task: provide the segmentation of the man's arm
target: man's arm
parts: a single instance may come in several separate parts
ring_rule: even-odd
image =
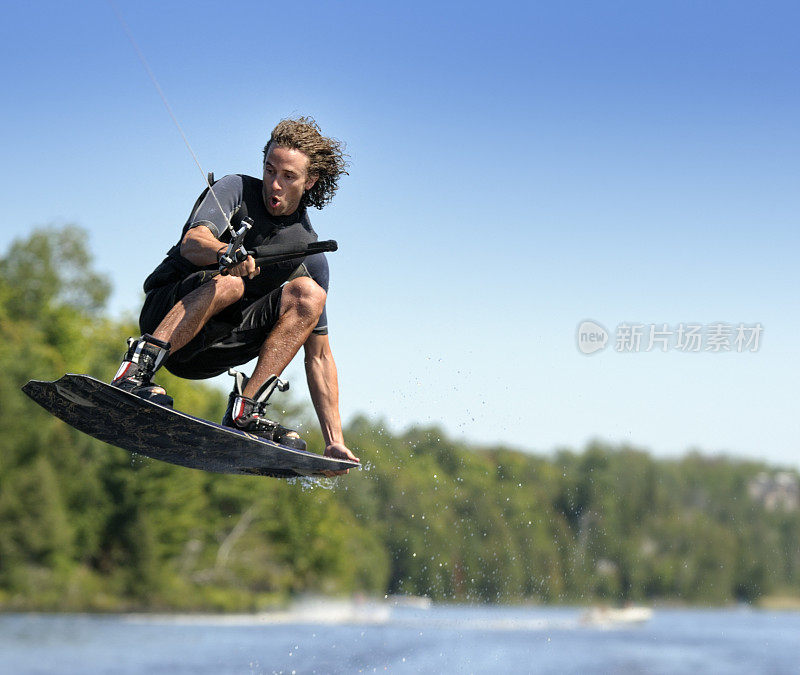
[[[208,227],[201,225],[190,228],[181,242],[180,255],[197,266],[205,266],[218,263],[220,252],[224,253],[227,248],[226,244],[217,239]],[[252,278],[260,273],[260,268],[256,266],[251,255],[245,260],[228,271],[233,276]]]
[[[346,446],[344,441],[339,410],[338,393],[338,378],[335,364],[327,335],[318,335],[311,333],[305,344],[305,366],[310,395],[319,420],[325,444],[325,456],[359,461]]]
[[[180,252],[182,257],[186,258],[190,262],[198,266],[207,266],[218,262],[218,253],[226,251],[227,245],[217,239],[208,227],[202,225],[198,225],[189,229],[181,242]]]
[[[244,191],[242,175],[232,174],[224,177],[215,183],[211,189],[207,191],[202,201],[193,212],[189,228],[181,240],[180,253],[186,260],[200,267],[218,264],[220,254],[227,249],[227,245],[218,238],[224,237],[230,223],[229,219],[241,207]],[[250,255],[246,260],[227,271],[233,276],[252,278],[260,272]]]

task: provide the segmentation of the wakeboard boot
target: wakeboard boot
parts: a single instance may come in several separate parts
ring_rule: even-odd
[[[268,400],[275,390],[286,391],[289,387],[289,383],[281,380],[275,375],[271,375],[258,390],[253,398],[244,396],[243,392],[249,380],[247,376],[233,369],[229,369],[229,374],[235,377],[234,387],[229,397],[228,408],[222,421],[222,425],[257,435],[273,442],[298,450],[306,450],[306,443],[298,436],[297,432],[270,420],[265,417]]]
[[[163,388],[152,382],[153,375],[167,357],[170,349],[170,344],[157,339],[146,333],[139,339],[129,338],[127,351],[111,385],[157,404],[168,407],[173,407],[173,398],[169,396]]]

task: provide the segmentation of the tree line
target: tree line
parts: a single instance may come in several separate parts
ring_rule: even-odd
[[[347,425],[346,436],[365,468],[335,480],[282,480],[209,474],[137,457],[79,433],[45,413],[19,390],[28,379],[54,379],[66,372],[85,372],[109,381],[117,367],[127,336],[138,333],[133,323],[111,319],[103,312],[111,285],[93,270],[84,232],[74,227],[42,229],[14,244],[0,262],[0,609],[85,610],[259,610],[301,593],[426,595],[438,601],[580,603],[603,601],[753,602],[767,594],[800,595],[800,511],[768,508],[747,489],[757,475],[778,470],[758,462],[690,454],[678,459],[657,459],[635,448],[591,443],[580,452],[563,450],[544,457],[505,448],[476,448],[450,439],[439,429],[428,426],[391,434],[381,422],[361,417]],[[227,394],[202,383],[182,381],[163,371],[158,376],[182,411],[217,421],[223,413]],[[304,406],[289,409],[290,425],[309,417]],[[309,432],[310,447],[321,448],[321,437]]]

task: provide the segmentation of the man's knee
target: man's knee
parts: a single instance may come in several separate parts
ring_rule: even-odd
[[[244,295],[244,282],[241,278],[228,275],[219,275],[210,282],[211,289],[214,294],[214,301],[217,306],[222,307],[226,307],[242,299]]]
[[[283,288],[281,302],[283,312],[294,309],[303,314],[318,318],[324,309],[327,293],[315,281],[308,277],[298,277],[287,283]]]

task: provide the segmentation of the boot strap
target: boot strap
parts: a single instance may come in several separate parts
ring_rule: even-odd
[[[271,375],[258,390],[251,400],[258,406],[264,406],[276,388],[280,391],[285,391],[289,389],[289,383],[280,379],[275,375]],[[228,373],[235,378],[233,393],[238,397],[243,397],[243,391],[250,379],[242,373],[230,367]]]
[[[271,375],[259,389],[254,396],[253,399],[258,405],[265,406],[273,393],[276,389],[283,392],[289,389],[289,383],[280,379],[275,375]]]
[[[170,343],[159,340],[147,334],[138,339],[130,338],[128,341],[129,349],[125,359],[137,365],[141,364],[144,365],[151,360],[152,370],[154,373],[159,367],[168,354],[170,347]]]
[[[149,334],[145,333],[141,339],[158,347],[164,350],[169,351],[171,350],[171,343],[167,341],[163,341],[156,338]]]

